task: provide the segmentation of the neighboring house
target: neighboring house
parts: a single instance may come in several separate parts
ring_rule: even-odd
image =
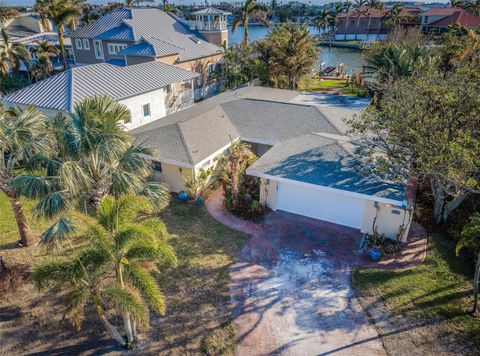
[[[23,38],[37,34],[49,31],[50,29],[43,28],[39,15],[35,13],[21,13],[17,17],[6,20],[4,20],[0,27],[4,29],[9,38],[10,41],[13,42],[20,40]],[[51,29],[51,23],[47,20],[50,25]],[[0,41],[4,41],[1,37]]]
[[[432,8],[422,14],[422,19],[421,23],[423,31],[428,32],[439,32],[437,33],[445,32],[449,26],[457,24],[457,23],[466,28],[476,28],[480,26],[480,17],[472,14],[460,8]]]
[[[68,35],[72,40],[75,60],[78,65],[98,63],[109,63],[121,66],[125,66],[154,61],[162,62],[200,73],[196,87],[204,87],[209,81],[209,76],[223,57],[223,50],[221,45],[227,35],[226,28],[226,23],[222,14],[199,16],[197,20],[213,21],[215,16],[220,17],[208,31],[204,28],[197,30],[193,23],[191,25],[172,14],[164,12],[155,8],[123,8],[112,11],[96,21],[72,32]]]
[[[63,113],[72,112],[76,103],[81,101],[88,97],[99,95],[107,95],[123,104],[130,110],[131,116],[130,120],[124,123],[126,129],[131,129],[163,117],[178,110],[193,105],[193,81],[198,77],[197,73],[160,62],[150,62],[126,67],[119,67],[111,64],[103,63],[87,66],[75,67],[31,85],[16,92],[2,98],[5,106],[10,107],[16,105],[22,107],[33,105],[50,117]]]
[[[58,36],[56,32],[44,32],[35,34],[12,41],[15,43],[20,43],[24,44],[27,49],[30,53],[33,63],[36,63],[38,60],[38,56],[37,52],[39,47],[39,42],[48,42],[54,45],[59,51],[59,56],[51,58],[54,69],[58,69],[59,70],[63,69],[63,63],[61,57],[60,50],[60,45],[58,40]],[[73,50],[71,44],[70,38],[64,38],[64,44],[67,55],[67,59],[69,63],[74,63]],[[22,65],[21,70],[26,70],[26,66]]]
[[[226,153],[233,142],[239,140],[249,143],[260,159],[247,169],[247,174],[261,178],[261,200],[274,210],[282,210],[359,229],[366,233],[371,233],[375,222],[378,232],[392,238],[399,234],[402,240],[406,239],[412,214],[406,207],[406,184],[393,183],[374,176],[365,176],[360,173],[361,166],[352,153],[354,146],[351,137],[345,136],[346,126],[342,118],[356,114],[366,103],[355,104],[359,109],[351,109],[348,103],[356,99],[338,96],[312,106],[298,103],[315,102],[296,91],[256,87],[247,87],[218,95],[179,112],[133,130],[133,134],[141,141],[155,148],[158,153],[154,158],[155,168],[176,193],[185,189],[185,178],[194,174],[198,175],[201,169],[216,167],[221,156]]]
[[[389,27],[386,22],[388,20],[391,10],[386,8],[380,9],[370,7],[366,5],[360,7],[351,9],[349,12],[341,13],[338,17],[338,22],[335,34],[335,40],[372,40],[385,39],[387,36],[389,31]],[[406,25],[414,24],[419,15],[421,10],[417,8],[404,8],[398,16],[405,18],[403,23]]]

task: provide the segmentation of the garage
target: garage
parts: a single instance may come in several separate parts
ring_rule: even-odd
[[[282,181],[278,182],[276,208],[280,210],[334,223],[346,226],[361,229],[363,221],[366,203],[365,199],[350,196],[342,192],[338,192],[322,190],[314,187]]]

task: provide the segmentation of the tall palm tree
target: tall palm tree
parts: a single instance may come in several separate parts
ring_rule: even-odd
[[[477,16],[480,16],[480,0],[474,0],[476,1],[471,1],[465,2],[465,7],[464,5],[465,10],[466,10]]]
[[[53,71],[53,65],[51,59],[53,57],[58,57],[59,53],[59,52],[58,48],[54,45],[54,43],[47,41],[37,41],[38,47],[37,52],[39,59],[44,57],[44,62],[46,66],[45,71],[48,75]]]
[[[50,24],[49,19],[49,15],[51,3],[51,0],[36,0],[34,7],[34,11],[36,11],[39,15],[40,19],[43,29],[45,32],[49,32],[52,30]]]
[[[0,43],[0,70],[1,74],[6,75],[13,71],[14,72],[18,72],[20,68],[20,62],[23,62],[27,67],[30,61],[30,54],[26,48],[23,43],[11,43],[9,38],[4,28],[2,28],[1,31],[3,42]]]
[[[345,11],[347,15],[346,16],[346,20],[344,28],[345,28],[345,34],[347,34],[349,24],[351,8],[352,9],[354,5],[355,4],[350,1],[346,1],[344,4],[344,10],[342,11]]]
[[[16,178],[13,185],[16,193],[40,200],[34,208],[34,215],[49,218],[57,218],[53,225],[43,233],[42,240],[50,240],[56,235],[64,235],[62,228],[67,226],[69,210],[76,209],[81,211],[98,210],[102,198],[107,195],[140,194],[149,197],[153,205],[161,209],[168,203],[168,190],[165,185],[148,181],[151,171],[151,161],[147,158],[153,155],[152,149],[135,143],[132,136],[124,130],[122,123],[130,119],[130,111],[125,107],[107,96],[88,98],[75,106],[75,111],[66,118],[59,116],[52,121],[51,127],[56,139],[56,155],[38,160],[40,174],[26,174]]]
[[[12,207],[19,233],[22,246],[31,245],[34,241],[34,237],[24,213],[21,204],[13,188],[13,182],[23,167],[40,154],[47,154],[50,150],[50,137],[46,131],[45,123],[46,117],[33,107],[29,107],[25,109],[15,108],[8,110],[0,107],[0,189],[8,198]]]
[[[396,3],[390,10],[386,16],[386,23],[391,27],[396,27],[402,24],[403,21],[405,21],[405,17],[401,16],[401,14],[404,8],[402,4]]]
[[[82,13],[78,0],[37,0],[38,7],[42,8],[42,11],[45,11],[45,15],[56,27],[62,58],[64,71],[68,68],[67,57],[64,38],[65,26],[70,25],[78,19]],[[42,3],[38,3],[38,1],[42,1]]]
[[[322,34],[326,32],[331,23],[332,17],[329,11],[328,11],[324,8],[320,13],[315,19],[314,21],[314,25]]]
[[[269,21],[267,20],[267,16],[268,12],[264,5],[259,4],[254,0],[245,0],[244,6],[241,13],[235,18],[232,27],[232,32],[235,32],[238,26],[242,24],[244,33],[242,43],[244,47],[248,46],[248,41],[249,31],[248,27],[250,18],[261,24],[267,27],[271,26]]]
[[[152,213],[148,200],[132,196],[124,196],[116,200],[112,197],[106,197],[102,200],[96,224],[89,224],[88,237],[91,241],[90,246],[78,255],[67,259],[57,259],[44,262],[34,267],[32,277],[39,288],[58,287],[67,290],[67,315],[78,331],[85,314],[85,308],[89,300],[94,303],[97,314],[105,328],[115,340],[123,346],[129,346],[137,337],[137,326],[147,328],[149,321],[149,308],[162,315],[165,313],[165,299],[155,279],[149,271],[155,267],[175,266],[177,260],[173,249],[168,245],[166,228],[160,220],[144,217]],[[115,314],[123,317],[125,338],[121,333],[108,319],[105,308],[110,309],[108,314]]]
[[[372,10],[376,9],[381,10],[383,10],[383,3],[379,0],[366,0],[366,4],[368,7],[368,9],[367,9],[369,17],[367,31],[367,35],[370,34],[371,25],[372,15]],[[382,18],[380,18],[378,26],[381,27],[382,23]]]

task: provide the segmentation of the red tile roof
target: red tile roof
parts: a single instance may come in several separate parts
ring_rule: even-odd
[[[474,28],[480,26],[480,17],[471,14],[463,10],[457,10],[452,14],[436,21],[428,25],[430,27],[447,27],[450,25],[454,25],[458,23],[462,26],[469,28]]]
[[[460,10],[461,12],[461,9],[457,8],[432,8],[423,13],[423,15],[428,16],[433,16],[444,15],[446,16],[454,14],[455,12]]]
[[[354,8],[349,11],[347,17],[347,13],[343,13],[339,14],[338,18],[344,18],[348,17],[352,19],[355,18],[370,18],[374,19],[383,18],[390,12],[390,9],[385,9],[371,8],[366,5],[358,8]],[[419,13],[421,11],[417,8],[405,8],[400,12],[400,16],[407,16],[405,17],[413,16]]]

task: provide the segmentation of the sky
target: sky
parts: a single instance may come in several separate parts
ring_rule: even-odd
[[[1,0],[0,4],[4,5],[27,6],[33,5],[36,0]],[[205,2],[201,0],[171,0],[170,2],[174,4],[190,4],[194,3],[200,5]],[[332,0],[298,0],[302,2],[314,4],[323,4],[333,2]],[[121,1],[119,0],[90,0],[91,3],[101,4],[116,1]],[[431,2],[435,2],[448,3],[450,0],[424,0],[426,3]],[[243,2],[240,0],[223,0],[225,1],[234,3],[235,2]],[[285,3],[289,2],[289,0],[279,0],[278,3]],[[210,0],[209,3],[215,3],[215,1]],[[160,3],[162,2],[157,0],[156,3]],[[267,0],[259,0],[262,1],[269,1]]]

